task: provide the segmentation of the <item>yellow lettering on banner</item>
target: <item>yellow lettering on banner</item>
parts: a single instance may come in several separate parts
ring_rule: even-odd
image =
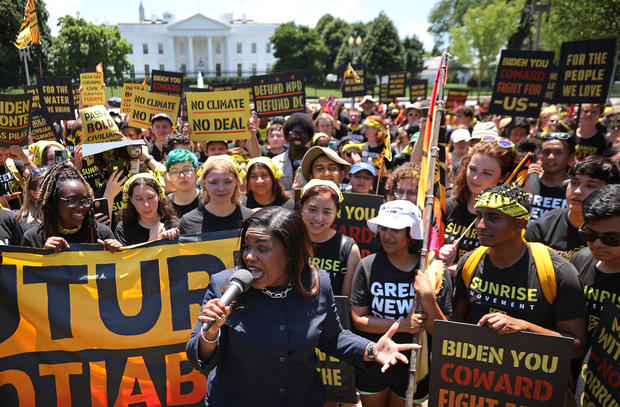
[[[469,343],[449,340],[445,339],[442,345],[442,355],[465,359],[474,359],[480,362],[502,364],[504,353],[504,348],[497,348],[492,346],[480,345],[474,345]]]
[[[195,141],[199,141],[247,139],[250,135],[247,125],[250,116],[249,105],[249,89],[240,89],[238,90],[214,92],[186,92],[188,119],[192,128],[191,139]]]
[[[174,123],[176,123],[180,102],[180,97],[157,93],[148,92],[147,90],[133,89],[130,110],[130,114],[129,125],[133,127],[144,128],[149,128],[151,124],[149,119],[156,114],[161,113],[166,113],[171,117]]]
[[[105,89],[103,87],[103,80],[104,82],[103,74],[96,72],[92,72],[90,73],[84,73],[80,74],[80,83],[82,87],[82,100],[83,106],[106,105]],[[62,92],[56,92],[59,93],[68,93],[67,88]]]
[[[91,407],[108,407],[107,396],[107,373],[105,361],[97,361],[95,362],[89,362],[90,380],[91,403]]]
[[[78,362],[69,362],[71,363],[51,364],[39,364],[39,372],[40,376],[45,376],[47,375],[54,376],[57,400],[56,405],[71,407],[71,396],[69,380],[69,375],[78,375],[83,374],[82,363]]]
[[[119,131],[115,121],[110,116],[105,106],[99,105],[88,107],[80,110],[80,117],[82,121],[83,144],[89,144],[103,142],[117,141],[121,140],[121,136],[115,133]]]
[[[20,407],[21,406],[36,406],[35,397],[35,393],[33,384],[27,373],[20,370],[5,370],[0,372],[0,387],[7,385],[12,386],[16,392]]]
[[[142,356],[128,357],[121,381],[119,389],[118,397],[113,407],[128,407],[133,404],[140,403],[145,403],[147,407],[160,407],[162,404],[158,396]],[[136,382],[139,389],[134,394],[134,389]]]

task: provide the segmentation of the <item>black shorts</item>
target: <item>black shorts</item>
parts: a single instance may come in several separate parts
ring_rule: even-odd
[[[408,385],[408,364],[400,362],[392,366],[385,372],[381,372],[381,364],[374,362],[365,362],[365,369],[355,367],[356,377],[356,386],[360,393],[364,393],[371,394],[379,392],[389,387],[395,394],[404,399],[406,398],[406,392]],[[414,396],[414,400],[420,400],[426,398],[428,394],[429,376],[427,375],[418,385]]]

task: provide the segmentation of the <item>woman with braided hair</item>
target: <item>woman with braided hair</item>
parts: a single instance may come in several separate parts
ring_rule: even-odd
[[[69,247],[69,243],[101,243],[106,250],[114,251],[122,246],[115,238],[109,227],[95,221],[94,212],[92,207],[93,193],[91,188],[77,169],[69,162],[53,165],[41,183],[37,201],[43,212],[42,224],[38,227],[31,228],[23,237],[22,246],[50,249],[59,251],[64,247]]]

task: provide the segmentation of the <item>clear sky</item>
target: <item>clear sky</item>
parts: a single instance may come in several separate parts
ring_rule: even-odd
[[[375,18],[382,10],[395,24],[401,38],[415,34],[424,44],[428,52],[433,46],[433,39],[428,33],[428,16],[432,7],[438,0],[418,1],[392,0],[388,1],[366,0],[233,0],[225,1],[203,0],[183,0],[179,1],[161,0],[143,0],[146,18],[150,18],[153,12],[158,18],[167,10],[180,19],[191,16],[199,11],[206,16],[218,19],[223,14],[232,12],[235,18],[241,18],[244,12],[249,19],[265,23],[279,23],[291,21],[313,27],[322,15],[329,13],[348,22],[362,21],[367,22]],[[56,25],[58,17],[68,14],[75,16],[76,12],[88,22],[109,24],[138,22],[138,11],[140,0],[45,0],[50,15],[49,24],[54,36],[58,31]]]

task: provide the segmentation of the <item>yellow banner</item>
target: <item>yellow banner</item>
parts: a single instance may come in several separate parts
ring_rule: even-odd
[[[133,90],[137,90],[146,91],[146,84],[134,83],[123,83],[123,94],[120,109],[120,113],[128,114],[131,113],[131,102],[133,95]]]
[[[249,103],[249,89],[241,89],[232,91],[210,92],[186,92],[188,118],[192,128],[191,139],[194,141],[248,139],[250,134],[247,124],[250,116]]]
[[[113,120],[105,107],[101,105],[97,105],[95,106],[87,107],[80,110],[80,117],[82,121],[82,132],[83,136],[82,143],[87,144],[105,142],[120,141],[122,136],[116,134],[119,130],[115,121]]]
[[[106,99],[105,90],[103,86],[104,81],[103,74],[98,72],[92,72],[88,73],[80,73],[80,83],[82,87],[82,103],[85,107],[89,106],[102,105],[106,105]]]
[[[131,110],[129,124],[131,127],[148,128],[151,126],[151,117],[159,113],[167,113],[172,119],[175,124],[179,109],[180,101],[180,97],[154,93],[136,89],[135,88],[132,92]]]

